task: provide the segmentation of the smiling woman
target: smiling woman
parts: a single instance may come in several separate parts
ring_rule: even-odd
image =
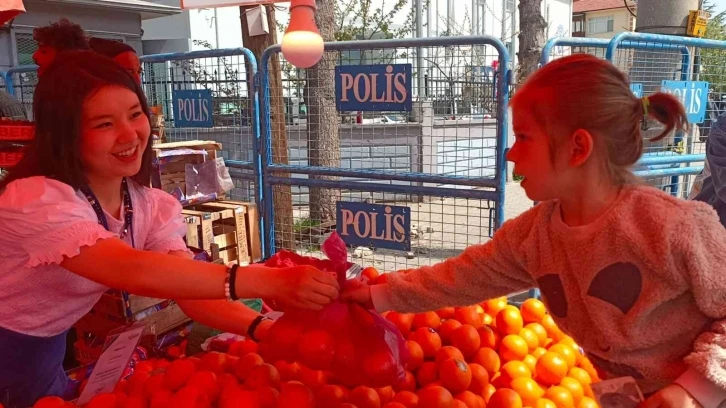
[[[338,296],[338,282],[331,276],[311,267],[273,269],[262,266],[235,267],[192,261],[182,237],[186,230],[179,203],[168,193],[146,187],[150,184],[151,151],[148,108],[139,84],[123,68],[111,60],[92,51],[70,52],[49,67],[38,83],[34,97],[36,137],[25,157],[0,184],[0,345],[0,403],[8,408],[27,407],[43,396],[64,396],[67,379],[62,368],[66,335],[70,327],[91,309],[109,287],[144,296],[175,299],[187,314],[207,326],[256,338],[263,337],[272,323],[237,301],[241,298],[265,298],[307,309],[319,309]]]

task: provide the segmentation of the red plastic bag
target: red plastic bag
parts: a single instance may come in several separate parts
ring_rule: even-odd
[[[393,385],[405,379],[405,366],[409,358],[404,338],[396,327],[383,317],[357,304],[336,301],[320,311],[288,310],[271,328],[266,338],[260,345],[260,354],[270,363],[282,360],[301,363],[311,369],[329,372],[339,382],[348,386],[364,385],[377,388]],[[267,266],[287,267],[304,264],[314,266],[324,271],[335,272],[341,284],[346,281],[346,272],[351,264],[347,262],[347,250],[341,238],[335,232],[323,243],[322,250],[329,259],[325,260],[308,257],[285,251],[277,254],[266,262]]]

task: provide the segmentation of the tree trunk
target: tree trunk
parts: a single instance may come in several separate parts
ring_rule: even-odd
[[[326,52],[318,64],[307,70],[306,75],[307,133],[309,166],[340,167],[339,117],[335,102],[335,75],[336,53]],[[336,204],[340,196],[340,190],[334,190],[322,188],[310,188],[310,218],[312,222],[334,222],[336,218]],[[335,19],[334,12],[336,0],[316,0],[317,7],[316,22],[325,42],[335,41]],[[338,177],[319,176],[311,175],[310,179],[336,180]]]
[[[289,164],[288,155],[288,140],[285,120],[284,101],[282,91],[282,82],[279,55],[274,53],[269,62],[269,89],[271,112],[272,144],[272,161],[277,164]],[[276,249],[295,250],[294,231],[294,224],[291,187],[283,185],[275,185],[272,189],[274,214]],[[277,43],[277,31],[274,8],[267,5],[267,10],[269,29],[269,35],[249,36],[246,14],[246,10],[254,7],[248,7],[240,6],[243,45],[251,50],[260,62],[263,53],[266,48]],[[261,129],[265,129],[266,118],[260,114]],[[290,173],[278,173],[277,175],[283,177],[290,177]],[[261,101],[262,106],[265,101]]]
[[[519,5],[520,24],[519,43],[517,79],[517,84],[521,85],[530,74],[537,70],[542,50],[546,42],[547,31],[548,25],[542,15],[541,4],[541,0],[520,0]]]

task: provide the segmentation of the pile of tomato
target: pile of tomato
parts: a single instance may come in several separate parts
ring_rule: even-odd
[[[597,408],[590,386],[599,379],[596,371],[573,340],[560,331],[540,301],[530,298],[519,308],[507,304],[506,298],[498,298],[469,307],[451,308],[420,314],[386,313],[385,317],[397,326],[407,340],[406,345],[411,356],[404,381],[381,388],[346,387],[329,373],[311,369],[299,362],[266,363],[258,352],[258,344],[248,340],[233,343],[226,353],[210,352],[201,356],[173,360],[148,360],[137,364],[133,376],[119,383],[113,393],[96,396],[85,408],[205,408],[209,407],[236,408],[338,408]],[[36,408],[68,407],[68,403],[56,398],[45,398],[36,404]]]

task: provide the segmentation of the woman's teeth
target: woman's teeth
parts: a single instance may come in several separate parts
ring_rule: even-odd
[[[116,156],[123,157],[128,157],[135,153],[136,149],[136,147],[133,147],[133,148],[117,153],[113,154]]]

